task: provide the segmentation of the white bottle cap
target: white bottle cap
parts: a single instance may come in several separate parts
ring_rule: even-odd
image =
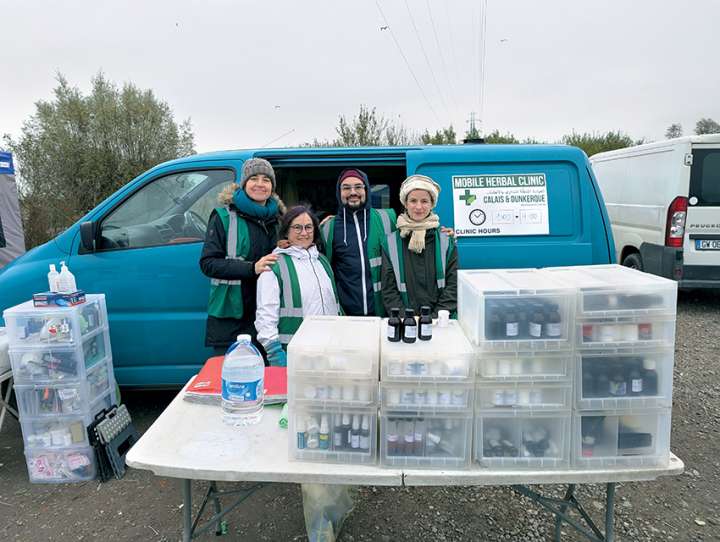
[[[237,342],[244,341],[246,341],[250,342],[251,340],[251,336],[248,334],[241,334],[237,336]]]
[[[449,323],[449,316],[450,314],[448,310],[441,310],[439,311],[438,312],[438,326],[441,327],[447,327]]]

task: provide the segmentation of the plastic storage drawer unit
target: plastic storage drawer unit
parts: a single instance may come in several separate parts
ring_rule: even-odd
[[[24,419],[21,424],[26,450],[37,448],[69,448],[75,446],[89,446],[87,431],[90,419],[82,416],[64,417]]]
[[[622,266],[614,265],[581,266],[550,268],[544,268],[542,272],[555,279],[578,288],[577,305],[577,318],[615,316],[636,317],[676,315],[677,285],[675,281],[652,275]]]
[[[675,335],[675,322],[674,317],[651,318],[617,316],[578,320],[576,326],[577,348],[582,349],[592,349],[626,347],[660,347],[670,348],[674,345]]]
[[[566,468],[570,467],[571,417],[570,410],[564,411],[529,411],[504,414],[493,412],[476,412],[474,459],[485,467],[503,469],[526,468]]]
[[[418,414],[438,414],[450,412],[472,412],[473,406],[473,385],[468,383],[418,382],[412,383],[380,382],[380,399],[382,411],[399,411]]]
[[[483,350],[496,351],[560,350],[570,348],[573,329],[569,324],[574,318],[575,292],[573,288],[551,278],[535,269],[510,269],[506,270],[463,270],[458,272],[458,317],[469,339]]]
[[[96,330],[84,337],[80,345],[57,345],[53,344],[42,346],[11,346],[9,355],[11,360],[15,382],[19,383],[40,382],[56,382],[85,379],[90,368],[108,358],[110,351],[108,330],[105,328]]]
[[[3,314],[7,326],[10,343],[19,346],[78,345],[84,336],[106,326],[105,315],[105,303],[103,294],[87,294],[85,304],[69,307],[34,307],[33,302],[29,301],[6,310]]]
[[[672,407],[673,350],[617,349],[613,351],[605,350],[579,352],[577,356],[577,370],[576,385],[577,407],[582,410],[655,408]]]
[[[299,406],[310,406],[360,408],[374,407],[377,403],[377,381],[364,379],[320,379],[303,376],[294,377],[292,385],[289,390],[289,401],[293,404]]]
[[[478,351],[476,364],[478,378],[483,380],[494,381],[567,381],[571,378],[570,367],[574,358],[571,350],[556,353],[536,352],[511,352],[503,353]]]
[[[289,417],[289,458],[304,461],[316,461],[328,463],[359,464],[376,464],[377,422],[377,409],[351,409],[339,408],[335,409],[312,407],[291,409]]]
[[[433,338],[428,341],[417,340],[415,343],[391,342],[384,338],[381,342],[381,381],[410,382],[426,381],[449,382],[470,382],[474,380],[474,351],[456,320],[449,320],[447,327],[433,326]]]
[[[401,413],[385,413],[380,416],[380,461],[382,466],[397,467],[439,469],[468,469],[470,464],[471,450],[472,415],[434,415],[423,417],[413,417],[405,416]]]
[[[319,378],[368,378],[377,380],[379,352],[380,328],[380,318],[367,317],[312,316],[304,319],[288,347],[288,372],[295,375]]]
[[[84,481],[94,479],[96,474],[95,470],[94,449],[89,448],[45,449],[27,449],[25,453],[30,481],[34,483],[59,483]]]
[[[494,410],[498,411],[516,409],[550,410],[571,409],[571,388],[569,384],[560,384],[540,382],[529,382],[527,383],[494,383],[490,385],[483,383],[478,384],[476,394],[476,410]]]
[[[574,449],[572,453],[576,467],[595,469],[605,469],[614,467],[651,466],[663,466],[668,464],[671,422],[670,409],[657,409],[653,410],[577,412],[574,417],[573,424]]]

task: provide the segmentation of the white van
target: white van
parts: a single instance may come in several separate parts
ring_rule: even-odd
[[[618,263],[677,280],[681,288],[720,288],[720,134],[707,135],[682,137],[593,155],[590,159],[610,217]]]

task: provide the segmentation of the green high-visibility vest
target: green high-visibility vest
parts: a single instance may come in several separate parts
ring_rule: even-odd
[[[370,268],[370,272],[373,289],[373,297],[375,308],[375,315],[384,317],[385,313],[381,295],[382,281],[381,277],[382,259],[382,246],[386,237],[396,230],[396,213],[391,209],[370,209],[370,214],[368,237],[366,247],[366,255]],[[325,254],[331,262],[332,258],[334,232],[334,228],[336,217],[334,217],[321,226],[321,232],[325,245]]]
[[[280,303],[278,329],[278,336],[280,343],[286,346],[302,323],[303,315],[301,289],[292,256],[285,254],[281,254],[277,261],[270,267],[278,280],[280,295]],[[323,254],[319,254],[319,261],[330,278],[338,308],[340,306],[333,273],[329,261]]]
[[[405,264],[402,252],[402,240],[399,230],[386,237],[386,241],[384,247],[392,266],[398,290],[405,306],[410,307],[407,291],[405,268]],[[447,266],[454,247],[454,242],[450,237],[436,228],[435,233],[435,245],[436,283],[439,290],[445,289],[445,279]]]
[[[243,303],[241,287],[241,280],[230,280],[211,278],[211,283],[208,308],[208,315],[219,318],[241,318],[243,314]],[[234,211],[230,211],[228,207],[214,209],[221,220],[226,233],[227,240],[226,249],[226,259],[245,260],[249,254],[250,244],[247,222]]]

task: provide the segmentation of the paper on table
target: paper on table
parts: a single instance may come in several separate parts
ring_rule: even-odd
[[[202,369],[193,379],[184,394],[184,399],[188,401],[206,404],[220,404],[221,398],[221,375],[224,356],[216,356],[208,359]],[[265,404],[281,403],[287,401],[287,367],[265,367],[264,381],[265,393]]]

